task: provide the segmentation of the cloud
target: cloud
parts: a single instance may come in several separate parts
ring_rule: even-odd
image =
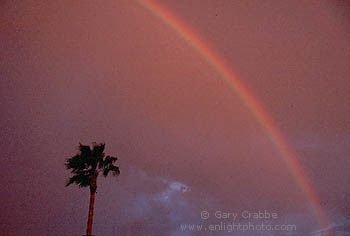
[[[174,227],[182,221],[191,215],[191,207],[186,196],[191,190],[190,187],[180,182],[157,176],[150,176],[146,172],[131,167],[129,173],[125,181],[129,187],[122,190],[123,199],[129,199],[128,204],[124,206],[124,212],[127,212],[127,218],[124,218],[115,229],[116,232],[125,235],[139,235],[142,231],[142,235],[153,234],[160,231],[165,235],[175,230]],[[129,190],[131,185],[139,190],[135,195]],[[140,188],[137,186],[144,186]]]

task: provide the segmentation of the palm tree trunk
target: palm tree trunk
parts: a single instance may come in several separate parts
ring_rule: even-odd
[[[97,187],[96,182],[96,180],[97,176],[92,176],[92,178],[90,186],[90,198],[89,211],[87,227],[87,231],[86,235],[90,236],[92,232],[93,215],[94,205],[95,195]]]
[[[89,211],[87,227],[87,231],[86,235],[91,235],[92,231],[93,214],[94,206],[95,193],[94,192],[90,192],[90,198]]]

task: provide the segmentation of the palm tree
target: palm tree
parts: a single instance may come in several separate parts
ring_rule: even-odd
[[[80,187],[90,187],[90,199],[88,220],[87,227],[86,235],[91,235],[92,228],[93,214],[95,194],[97,189],[97,178],[100,172],[102,172],[104,177],[107,177],[110,172],[115,176],[119,175],[120,173],[119,167],[113,164],[117,161],[117,157],[105,156],[104,152],[105,144],[103,143],[98,143],[94,142],[91,150],[90,146],[79,143],[79,153],[71,157],[66,159],[65,166],[66,164],[67,169],[72,169],[71,172],[73,176],[69,178],[66,187],[73,183],[77,184]]]

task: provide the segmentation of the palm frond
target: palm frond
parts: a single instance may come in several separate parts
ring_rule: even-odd
[[[80,155],[86,157],[91,156],[91,151],[90,146],[81,144],[80,142],[79,145]]]
[[[120,174],[120,172],[119,167],[116,166],[112,164],[110,164],[103,169],[103,173],[104,177],[107,177],[110,171],[111,173],[112,171],[113,176],[116,176]]]
[[[78,174],[71,177],[70,177],[66,185],[66,187],[74,183],[78,185],[80,187],[86,187],[90,185],[91,177],[88,173],[87,175],[86,172],[85,172]]]
[[[91,153],[91,162],[92,166],[97,167],[99,164],[99,167],[101,162],[102,164],[105,153],[104,155],[105,144],[103,143],[95,143],[97,142],[93,143],[93,147]]]
[[[66,163],[65,164],[68,170],[69,169],[82,169],[80,170],[87,168],[87,163],[85,158],[79,154],[76,155],[70,158],[66,159]]]
[[[117,157],[107,156],[103,161],[101,164],[103,165],[99,168],[105,167],[109,165],[114,163],[114,162],[118,160],[118,159]]]
[[[98,143],[94,142],[92,146],[92,150],[89,146],[79,143],[79,153],[74,156],[66,159],[65,165],[67,169],[71,169],[73,176],[68,179],[66,186],[68,186],[74,183],[81,187],[85,187],[90,186],[92,177],[95,176],[97,178],[98,172],[102,172],[106,178],[110,171],[115,176],[120,174],[119,168],[113,164],[117,161],[117,157],[107,156],[105,158],[104,148],[105,150],[105,143]]]

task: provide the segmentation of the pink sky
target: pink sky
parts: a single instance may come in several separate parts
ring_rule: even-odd
[[[97,2],[93,1],[52,1],[4,1],[0,8],[1,139],[2,156],[0,166],[3,188],[1,196],[2,206],[0,235],[82,235],[85,231],[88,208],[88,190],[63,186],[70,173],[64,169],[64,159],[76,153],[78,143],[106,142],[106,154],[118,155],[121,174],[118,178],[98,179],[93,232],[97,235],[208,235],[199,232],[190,234],[181,231],[178,225],[203,223],[200,218],[201,210],[266,210],[279,212],[280,218],[275,223],[297,224],[297,231],[293,235],[307,235],[320,227],[307,199],[275,146],[242,101],[207,62],[172,29],[134,1],[125,0]],[[350,135],[350,85],[348,7],[345,1],[259,1],[163,0],[163,6],[197,31],[237,75],[269,113],[301,163],[331,223],[345,225],[350,221],[349,145]],[[215,232],[211,235],[240,235],[240,233]],[[244,235],[285,235],[251,232]]]

